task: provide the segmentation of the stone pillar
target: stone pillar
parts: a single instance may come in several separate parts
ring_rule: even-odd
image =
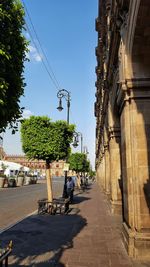
[[[99,185],[102,190],[105,190],[105,166],[104,153],[101,152],[100,155],[99,160],[99,164],[97,170],[97,181]]]
[[[100,161],[98,161],[97,166],[96,176],[96,180],[98,184],[99,186],[100,184],[100,167],[101,169]]]
[[[107,116],[106,122],[106,126],[104,128],[104,149],[105,165],[105,192],[106,194],[110,194],[110,160],[109,149],[108,130],[108,118]]]
[[[100,161],[98,171],[98,179],[100,188],[104,191],[105,191],[105,160],[104,153],[101,152],[100,155]]]
[[[110,133],[109,147],[110,149],[110,184],[111,202],[112,212],[118,214],[120,214],[122,211],[122,206],[121,187],[121,169],[120,150],[120,128],[116,127],[112,127],[109,129]]]
[[[110,158],[109,149],[109,145],[107,145],[109,144],[105,145],[105,190],[106,194],[110,194]]]
[[[105,168],[106,170],[105,161],[105,154],[103,149],[102,158],[102,181],[101,182],[104,193],[105,191]]]
[[[135,88],[132,89],[128,86],[134,86],[134,81],[132,85],[127,83],[128,89],[125,94],[123,108],[121,114],[121,139],[122,161],[123,189],[124,209],[123,238],[129,255],[136,258],[150,258],[150,194],[150,124],[150,90],[146,86],[146,82],[144,88],[139,88],[140,82],[135,83]]]

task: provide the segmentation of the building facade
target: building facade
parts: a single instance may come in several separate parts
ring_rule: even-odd
[[[12,162],[21,164],[23,166],[28,167],[32,170],[36,170],[40,172],[41,174],[45,174],[46,169],[46,165],[45,161],[41,160],[30,160],[25,157],[25,155],[9,155],[5,153],[2,146],[0,146],[0,159]],[[62,160],[61,160],[57,162],[56,161],[51,163],[51,174],[54,176],[64,176],[64,163],[66,163]],[[75,173],[69,170],[68,175],[72,175]]]
[[[97,181],[106,194],[108,194],[111,204],[112,212],[122,214],[123,227],[122,234],[125,245],[130,256],[137,258],[150,258],[150,5],[149,0],[99,0],[98,17],[96,20],[96,30],[98,33],[98,43],[96,49],[97,64],[96,69],[97,80],[96,83],[96,100],[95,105],[96,127],[96,163]]]

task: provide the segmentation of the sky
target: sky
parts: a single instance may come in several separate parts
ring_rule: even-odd
[[[95,119],[94,114],[95,90],[95,83],[96,79],[95,70],[96,63],[95,50],[97,43],[97,35],[95,29],[95,21],[98,11],[98,0],[43,0],[45,1],[37,0],[21,0],[25,7],[26,14],[25,18],[27,31],[24,33],[29,42],[29,52],[26,56],[31,60],[25,63],[24,76],[26,84],[24,95],[21,99],[20,105],[25,107],[24,113],[24,117],[28,118],[31,115],[49,116],[53,121],[60,120],[66,120],[67,116],[67,103],[65,99],[62,99],[63,111],[61,112],[57,111],[58,103],[57,92],[61,89],[65,89],[70,92],[71,97],[70,116],[70,123],[76,124],[76,131],[82,133],[83,137],[83,146],[87,146],[89,152],[88,157],[94,169],[95,161]],[[12,136],[10,129],[4,135],[3,147],[6,153],[11,154],[23,154],[19,132]],[[73,152],[80,152],[80,143],[79,147],[73,150]]]

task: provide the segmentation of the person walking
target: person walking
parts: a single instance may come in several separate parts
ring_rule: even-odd
[[[72,177],[68,177],[68,180],[66,185],[67,187],[67,194],[70,199],[70,203],[74,202],[73,201],[73,194],[75,185],[73,180]]]

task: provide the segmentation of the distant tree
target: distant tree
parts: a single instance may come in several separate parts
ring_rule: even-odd
[[[40,160],[41,159],[46,161],[47,177],[47,182],[48,198],[51,202],[52,198],[52,189],[51,182],[50,167],[50,163],[56,160],[65,159],[67,158],[70,152],[70,143],[72,142],[74,129],[74,125],[69,125],[64,121],[60,121],[52,122],[48,117],[44,116],[43,117],[37,116],[32,116],[28,119],[24,119],[21,124],[21,137],[23,150],[29,159],[36,159]]]
[[[91,169],[90,168],[89,175],[90,177],[94,177],[96,174],[96,172]]]
[[[69,168],[72,170],[76,171],[77,173],[82,172],[87,172],[89,171],[90,163],[87,159],[87,155],[83,153],[72,153],[69,157],[68,161],[70,165]]]
[[[24,92],[24,85],[25,87],[24,79],[22,75],[24,67],[24,62],[26,59],[26,55],[28,43],[22,33],[25,24],[24,17],[24,10],[19,0],[1,0],[0,3],[0,132],[4,131],[9,123],[12,128],[14,123],[21,116],[22,110],[19,105],[20,99]]]

